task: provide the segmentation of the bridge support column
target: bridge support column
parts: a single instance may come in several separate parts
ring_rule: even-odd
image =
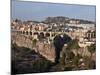
[[[52,39],[52,33],[50,31],[50,39]]]
[[[90,33],[89,39],[90,38],[91,39],[92,34]]]

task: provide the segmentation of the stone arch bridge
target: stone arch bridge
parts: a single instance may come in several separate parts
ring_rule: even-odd
[[[21,35],[28,36],[38,39],[39,38],[35,36],[37,35],[38,37],[40,35],[44,37],[50,37],[48,38],[52,39],[56,36],[60,34],[65,34],[72,38],[73,39],[77,37],[78,35],[79,37],[79,33],[76,35],[76,33],[72,32],[55,32],[41,31],[26,31],[16,30],[12,30],[13,33]],[[80,35],[81,37],[83,34]]]

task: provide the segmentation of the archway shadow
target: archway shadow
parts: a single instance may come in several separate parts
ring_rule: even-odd
[[[69,35],[64,34],[60,34],[56,36],[55,37],[53,40],[54,42],[53,43],[55,47],[55,55],[56,55],[55,59],[55,63],[59,63],[60,55],[60,53],[64,45],[65,44],[66,44],[72,40],[71,37],[67,36]]]

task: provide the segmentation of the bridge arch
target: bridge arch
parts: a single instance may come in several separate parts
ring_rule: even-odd
[[[39,35],[39,33],[37,32],[32,33],[35,35]]]
[[[25,34],[25,31],[23,31],[23,34]]]
[[[32,31],[30,31],[30,35],[32,35]]]
[[[50,37],[50,33],[47,32],[45,35],[45,37]]]
[[[55,37],[57,34],[58,33],[52,33],[52,37]]]
[[[26,35],[28,35],[28,31],[26,31]]]
[[[53,42],[55,49],[55,56],[56,54],[55,62],[57,62],[58,64],[60,57],[60,52],[61,52],[64,45],[65,44],[66,44],[72,40],[71,37],[66,34],[59,34],[55,35],[55,36],[53,40],[55,42]]]
[[[40,37],[43,38],[45,37],[45,34],[42,32],[40,32]]]

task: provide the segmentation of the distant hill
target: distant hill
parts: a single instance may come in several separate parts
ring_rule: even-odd
[[[79,19],[72,18],[60,16],[55,16],[57,17],[47,17],[45,20],[41,21],[42,22],[33,20],[29,21],[31,20],[25,21],[23,22],[26,23],[30,23],[28,22],[38,23],[42,23],[40,22],[45,23],[47,24],[52,23],[70,23],[70,21],[75,21],[73,22],[78,21],[78,23],[83,24],[95,24],[95,22],[87,20]],[[17,19],[15,19],[15,22],[17,22],[21,23],[21,20]]]
[[[79,23],[84,24],[92,24],[96,23],[91,21],[79,19],[70,18],[61,16],[56,16],[58,17],[48,17],[42,22],[47,23],[70,23],[70,21],[79,21]]]
[[[58,17],[48,17],[43,21],[46,23],[65,23],[65,21],[70,20],[69,19],[69,18],[61,16],[56,16]],[[68,20],[66,20],[66,19],[67,19]]]

